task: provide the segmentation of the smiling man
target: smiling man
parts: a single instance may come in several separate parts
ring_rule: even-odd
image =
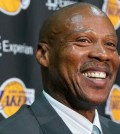
[[[40,94],[34,103],[31,107],[23,106],[21,110],[7,120],[0,124],[0,134],[73,134],[117,134],[120,132],[120,125],[117,124],[99,115],[96,109],[97,106],[104,102],[107,98],[109,94],[115,79],[119,65],[119,56],[117,50],[117,36],[113,26],[110,21],[108,17],[102,11],[96,7],[90,4],[84,3],[77,3],[63,8],[56,12],[44,22],[42,29],[41,27],[39,42],[36,53],[36,57],[41,66],[44,89]],[[97,128],[96,132],[94,133],[94,128]]]

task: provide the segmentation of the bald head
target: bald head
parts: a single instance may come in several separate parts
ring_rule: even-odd
[[[59,35],[63,33],[69,29],[72,23],[73,25],[75,22],[77,26],[77,23],[81,23],[79,22],[86,17],[94,16],[99,17],[106,17],[108,19],[105,13],[101,10],[95,6],[87,3],[75,3],[77,4],[73,4],[65,7],[57,11],[45,21],[41,30],[40,33],[39,41],[41,42],[45,42],[49,44],[51,44],[52,40],[57,39],[57,36],[59,39]],[[60,42],[62,42],[63,39],[61,38]]]

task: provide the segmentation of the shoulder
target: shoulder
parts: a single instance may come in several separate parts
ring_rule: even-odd
[[[105,117],[101,116],[100,117],[100,121],[102,126],[108,129],[108,127],[111,131],[115,130],[118,131],[116,130],[120,131],[120,124],[116,123],[109,119]]]
[[[29,106],[25,105],[23,106],[22,106],[18,112],[12,116],[7,119],[4,120],[0,122],[0,133],[5,134],[23,134],[27,133],[32,134],[40,134],[38,133],[39,129],[39,125],[36,120],[32,112],[31,111]]]

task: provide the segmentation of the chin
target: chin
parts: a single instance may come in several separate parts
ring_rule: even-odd
[[[80,97],[78,98],[72,94],[68,93],[67,95],[66,93],[66,99],[68,103],[69,103],[72,108],[72,109],[79,110],[87,110],[95,108],[97,106],[98,106],[106,101],[107,97],[105,96],[96,96],[89,98],[91,97],[89,97],[85,99],[84,97],[84,99]]]
[[[98,106],[105,102],[107,100],[107,96],[103,96],[105,95],[101,96],[94,96],[94,98],[89,98],[89,101],[90,103],[95,105]]]
[[[78,98],[72,94],[68,94],[66,95],[66,99],[70,106],[73,109],[75,110],[88,110],[94,107],[96,107],[96,103],[93,103],[89,101],[85,101],[85,100],[83,100],[82,98]],[[94,102],[94,101],[93,102]]]

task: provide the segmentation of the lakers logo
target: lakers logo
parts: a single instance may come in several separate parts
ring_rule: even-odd
[[[29,106],[34,100],[34,90],[32,89],[29,90],[28,88],[26,91],[26,88],[24,84],[20,79],[16,78],[12,78],[8,80],[2,84],[0,92],[0,111],[3,115],[4,117],[8,117],[12,115],[19,110],[20,107],[24,104],[28,102],[29,102]]]
[[[118,29],[120,25],[120,1],[118,0],[104,0],[103,9],[103,11],[105,11],[110,19],[112,23],[113,24],[115,29]]]
[[[106,104],[106,108],[105,113],[109,115],[110,115],[111,119],[116,122],[119,123],[120,123],[120,87],[116,85],[114,85],[112,89],[109,97]]]
[[[22,9],[27,9],[30,3],[30,0],[0,0],[0,10],[4,13],[10,15],[14,15],[18,14],[21,10]]]

